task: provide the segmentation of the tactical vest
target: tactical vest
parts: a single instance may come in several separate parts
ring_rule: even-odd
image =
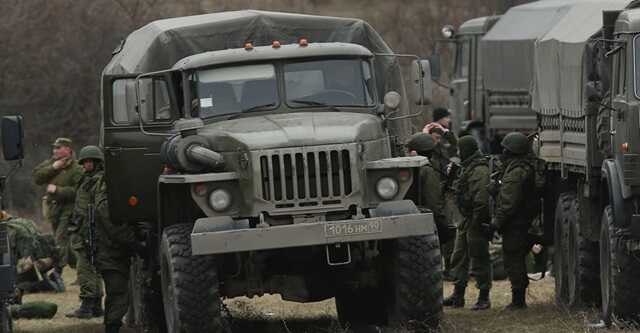
[[[464,217],[468,217],[472,215],[473,205],[473,198],[468,199],[464,197],[469,194],[469,188],[468,180],[475,168],[479,166],[488,166],[488,161],[484,156],[480,156],[482,157],[475,158],[467,165],[463,167],[463,172],[457,183],[456,196],[456,202],[460,211]]]

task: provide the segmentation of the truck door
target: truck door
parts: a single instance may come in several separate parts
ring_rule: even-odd
[[[629,81],[630,79],[628,61],[630,58],[632,47],[623,47],[616,52],[613,59],[612,92],[612,106],[617,112],[610,112],[610,123],[614,134],[612,140],[612,144],[613,152],[620,165],[624,165],[620,148],[623,143],[628,142],[629,136],[625,124],[629,119],[629,102],[632,95]]]
[[[453,119],[452,124],[457,127],[456,130],[458,130],[461,123],[466,120],[469,120],[470,100],[469,78],[470,68],[471,50],[472,36],[468,35],[460,35],[456,44],[456,51],[454,69],[451,84],[452,89],[450,103],[450,109],[453,110]]]
[[[136,82],[135,76],[104,76],[103,81],[103,118],[101,138],[101,145],[104,147],[110,216],[114,221],[127,222],[154,221],[156,217],[156,200],[157,180],[163,169],[159,155],[160,147],[166,136],[145,134],[140,130],[139,115],[142,119],[144,131],[159,134],[169,134],[174,120],[179,119],[174,97],[169,92],[169,83],[162,79],[154,78],[140,79],[140,105],[137,113]]]

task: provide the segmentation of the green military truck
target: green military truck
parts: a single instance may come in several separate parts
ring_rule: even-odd
[[[252,11],[237,11],[155,21],[130,34],[116,50],[102,77],[102,119],[101,140],[105,153],[110,212],[113,221],[145,226],[149,254],[137,260],[133,270],[136,310],[133,315],[143,329],[176,332],[222,332],[227,328],[221,298],[279,293],[286,301],[311,302],[335,297],[340,321],[346,325],[410,325],[420,332],[437,326],[442,312],[441,260],[433,214],[420,212],[413,202],[421,191],[418,170],[429,161],[421,157],[403,157],[402,146],[409,135],[410,110],[399,59],[370,25],[357,19]],[[431,87],[429,62],[411,58],[411,103],[427,104]]]
[[[638,259],[640,248],[640,144],[639,117],[640,93],[637,74],[640,28],[640,2],[611,0],[601,1],[555,1],[543,0],[515,7],[506,12],[482,39],[480,56],[483,66],[484,102],[477,105],[487,128],[507,128],[539,133],[533,144],[533,151],[547,162],[547,188],[545,192],[543,213],[546,244],[554,244],[554,269],[557,302],[571,306],[594,305],[601,307],[603,319],[609,323],[616,319],[622,322],[637,321],[640,308],[640,263]],[[503,78],[492,87],[486,81],[492,77]],[[516,109],[524,110],[519,120],[512,116]],[[508,102],[509,106],[497,108],[498,101]],[[536,126],[528,124],[532,115]],[[510,93],[498,98],[500,91]]]
[[[9,308],[15,297],[16,271],[14,260],[9,242],[9,236],[6,224],[0,223],[0,333],[9,333],[13,331],[13,326]],[[22,160],[24,154],[22,141],[23,137],[22,116],[5,116],[1,118],[0,127],[1,143],[3,155],[5,161],[18,161]],[[0,175],[0,210],[4,210],[4,193],[6,182],[8,175]],[[20,164],[10,167],[9,174]]]

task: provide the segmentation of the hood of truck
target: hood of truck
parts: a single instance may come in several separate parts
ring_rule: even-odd
[[[371,114],[347,112],[300,112],[298,113],[273,114],[262,115],[218,122],[210,124],[200,130],[199,134],[207,138],[213,149],[219,152],[231,152],[241,150],[259,150],[292,147],[326,145],[377,140],[385,135],[380,118]]]

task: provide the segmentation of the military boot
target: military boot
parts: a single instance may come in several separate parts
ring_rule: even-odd
[[[464,307],[465,303],[464,294],[465,296],[465,288],[460,288],[462,287],[455,286],[452,295],[448,297],[443,300],[443,306],[450,306],[455,308],[459,308]]]
[[[489,297],[489,289],[482,289],[484,290],[480,290],[479,294],[478,299],[475,305],[472,306],[471,310],[485,310],[490,309],[491,305],[491,303]]]
[[[93,317],[101,317],[105,314],[104,313],[102,305],[102,299],[100,298],[98,298],[93,300],[93,308],[92,306]]]
[[[512,300],[511,304],[507,305],[506,308],[508,310],[519,310],[526,309],[527,307],[525,297],[526,293],[526,289],[515,289],[517,290],[512,290]]]
[[[110,324],[105,324],[105,333],[119,333],[120,331],[121,324],[116,324],[112,323]]]
[[[81,298],[81,303],[79,308],[71,312],[65,314],[66,317],[71,318],[86,319],[90,319],[94,317],[93,312],[93,303],[94,303],[93,299],[87,298],[83,298],[82,300]]]

